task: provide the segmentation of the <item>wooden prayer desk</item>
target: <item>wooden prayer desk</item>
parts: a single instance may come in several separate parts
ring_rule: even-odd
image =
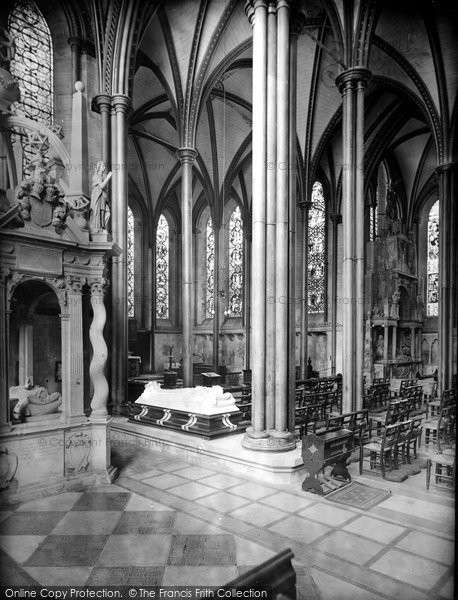
[[[302,458],[308,474],[302,485],[302,490],[314,492],[324,496],[324,491],[317,476],[326,466],[334,464],[332,475],[351,481],[351,477],[346,466],[346,462],[354,448],[354,431],[342,428],[332,431],[328,431],[320,435],[309,433],[302,438]]]

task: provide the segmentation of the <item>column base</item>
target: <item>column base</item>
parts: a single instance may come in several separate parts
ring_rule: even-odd
[[[289,431],[279,432],[274,430],[259,432],[253,432],[250,427],[245,433],[242,443],[242,447],[252,450],[272,452],[285,452],[297,449],[296,448],[296,442],[293,435]]]

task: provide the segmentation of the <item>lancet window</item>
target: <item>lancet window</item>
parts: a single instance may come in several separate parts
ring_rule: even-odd
[[[206,231],[206,305],[206,318],[212,318],[214,315],[214,270],[215,266],[214,262],[215,258],[215,243],[213,226],[211,217],[207,220]]]
[[[135,245],[134,215],[130,207],[128,207],[128,224],[127,251],[127,291],[128,313],[129,317],[135,317],[135,287],[134,283],[135,269],[134,249]]]
[[[243,271],[244,249],[243,222],[240,207],[237,207],[231,214],[229,222],[229,312],[229,316],[234,317],[241,317],[243,309]]]
[[[325,203],[322,184],[317,181],[313,184],[311,200],[312,204],[309,210],[308,231],[308,309],[310,313],[315,313],[324,311],[325,305],[325,270],[326,248],[326,226]]]
[[[436,201],[430,209],[428,220],[428,237],[427,260],[427,316],[438,316],[438,301],[439,279],[439,201]]]
[[[158,222],[156,234],[156,317],[159,319],[169,319],[169,280],[170,258],[169,245],[170,247],[169,225],[165,217],[162,213]]]

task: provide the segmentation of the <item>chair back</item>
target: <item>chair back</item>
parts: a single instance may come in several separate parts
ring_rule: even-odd
[[[387,452],[395,449],[398,442],[400,430],[400,425],[397,423],[392,425],[388,425],[385,429],[384,434],[382,440],[381,449],[381,453]]]

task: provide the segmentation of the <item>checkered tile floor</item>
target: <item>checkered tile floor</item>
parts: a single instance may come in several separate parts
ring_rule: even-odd
[[[454,509],[452,500],[421,495],[411,488],[406,496],[395,483],[392,496],[368,512],[337,506],[317,496],[302,493],[300,483],[281,488],[180,461],[162,453],[139,452],[117,457],[121,473],[115,485],[99,486],[84,492],[69,492],[32,501],[0,511],[0,559],[3,585],[135,585],[139,586],[172,585],[222,585],[288,547],[293,550],[299,597],[309,600],[350,600],[453,598],[453,531]],[[418,485],[424,486],[424,473]]]

